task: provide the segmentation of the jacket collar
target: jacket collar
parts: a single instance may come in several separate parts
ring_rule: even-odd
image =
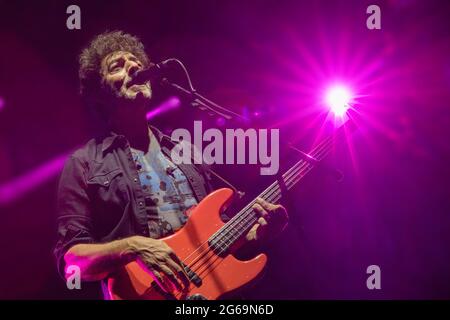
[[[126,137],[124,135],[118,134],[112,131],[102,137],[102,152],[103,153],[117,146],[124,146],[127,141]],[[161,146],[167,146],[166,144],[168,141],[170,150],[174,144],[178,143],[178,141],[174,141],[168,136],[164,134],[159,130],[155,127],[148,125],[148,127],[156,137]]]
[[[116,142],[125,138],[123,135],[119,135],[114,132],[110,131],[107,135],[102,138],[102,151],[103,153],[107,151],[114,146]]]

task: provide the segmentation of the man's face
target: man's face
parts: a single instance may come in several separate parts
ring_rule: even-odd
[[[143,98],[150,99],[151,97],[151,88],[149,82],[141,85],[136,85],[128,86],[133,74],[138,70],[144,69],[142,63],[132,53],[123,51],[115,51],[103,58],[101,65],[102,82],[110,88],[116,97],[134,100],[141,94]]]

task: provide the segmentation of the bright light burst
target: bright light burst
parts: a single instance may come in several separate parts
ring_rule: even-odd
[[[327,92],[325,100],[330,109],[336,116],[340,117],[344,116],[349,107],[349,104],[352,98],[350,90],[344,86],[340,85],[331,87]]]

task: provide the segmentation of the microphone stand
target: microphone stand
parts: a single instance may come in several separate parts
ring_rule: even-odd
[[[222,117],[227,120],[238,119],[243,121],[247,121],[248,119],[237,113],[217,104],[199,93],[195,90],[189,90],[183,87],[176,83],[170,82],[167,78],[163,78],[161,82],[162,86],[168,86],[172,88],[183,96],[190,100],[190,104],[194,107],[196,107],[203,111],[208,110],[210,115],[214,115]]]
[[[222,117],[228,120],[240,120],[248,123],[249,119],[224,107],[219,105],[203,96],[195,90],[190,79],[189,73],[181,61],[172,58],[165,61],[168,62],[175,62],[182,68],[186,76],[190,89],[187,89],[176,83],[171,82],[166,78],[161,79],[161,85],[171,88],[189,100],[191,105],[203,111],[207,110],[210,116],[214,115]],[[296,148],[292,143],[288,143],[289,148],[299,154],[304,161],[321,169],[335,177],[337,181],[341,182],[343,178],[343,174],[341,171],[314,158],[308,154]]]
[[[211,112],[210,115],[220,116],[228,120],[235,118],[246,121],[246,118],[238,114],[215,103],[201,95],[195,90],[191,91],[175,83],[170,82],[167,78],[163,78],[161,83],[165,86],[169,86],[179,93],[191,100],[191,105],[198,108],[203,111],[208,110]],[[295,152],[300,155],[303,160],[327,172],[333,176],[339,182],[343,180],[343,173],[335,168],[330,166],[302,151],[295,147],[292,143],[288,143],[288,147]]]

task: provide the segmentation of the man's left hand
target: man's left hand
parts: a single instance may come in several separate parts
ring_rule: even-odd
[[[257,198],[254,205],[252,207],[260,216],[257,222],[250,230],[246,236],[247,241],[259,240],[257,241],[266,240],[273,238],[277,235],[286,227],[288,220],[288,215],[286,209],[281,205],[273,204],[268,202],[261,198]]]

